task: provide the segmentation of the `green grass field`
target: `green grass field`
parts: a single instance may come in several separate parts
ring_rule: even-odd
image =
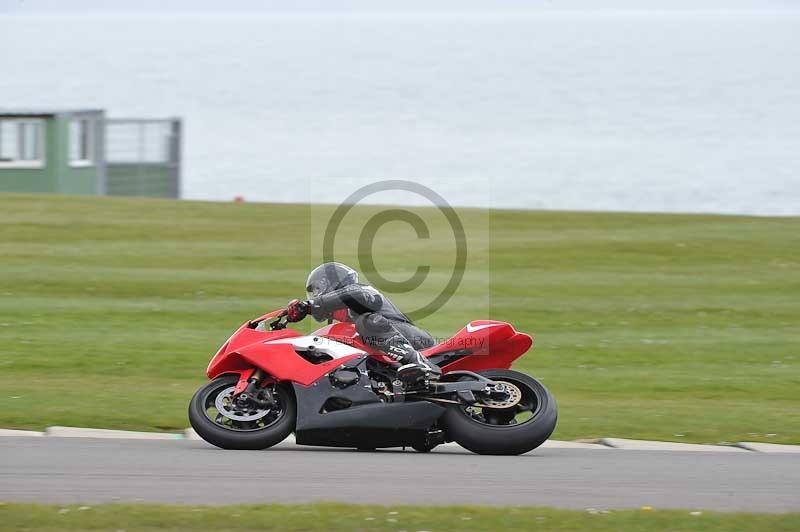
[[[473,318],[503,319],[536,336],[536,347],[516,366],[543,379],[559,401],[560,419],[555,437],[565,439],[611,436],[696,442],[753,441],[800,444],[800,218],[503,211],[459,210],[468,235],[471,262],[464,282],[444,308],[419,323],[441,337],[453,333]],[[303,295],[304,278],[319,256],[319,239],[328,208],[291,205],[233,204],[114,198],[41,196],[0,194],[0,427],[37,429],[56,424],[144,430],[172,430],[187,427],[186,406],[194,390],[204,382],[207,360],[230,333],[245,320]],[[383,276],[402,279],[420,263],[432,266],[431,291],[448,278],[453,260],[445,238],[418,239],[409,227],[395,221],[379,231],[376,263]],[[363,220],[379,211],[377,207],[356,207],[339,240],[353,241]],[[415,307],[427,294],[424,288],[396,298],[402,308]],[[358,265],[354,252],[336,257]]]
[[[606,531],[704,531],[771,532],[796,531],[800,525],[800,514],[754,514],[651,510],[603,511],[576,511],[541,508],[495,508],[464,506],[441,507],[437,508],[404,506],[394,507],[346,505],[342,504],[233,506],[218,507],[147,505],[102,505],[98,506],[5,504],[0,503],[0,530],[120,530],[122,526],[128,532],[150,530],[294,530],[298,531],[325,530],[443,531],[448,530],[473,531],[499,530]]]

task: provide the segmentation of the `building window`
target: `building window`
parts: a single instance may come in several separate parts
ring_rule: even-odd
[[[10,119],[0,118],[0,167],[42,167],[44,163],[44,129],[42,120],[34,119]]]
[[[94,121],[86,119],[78,119],[70,121],[69,150],[71,166],[88,166],[94,164],[94,152],[93,148],[94,142]]]

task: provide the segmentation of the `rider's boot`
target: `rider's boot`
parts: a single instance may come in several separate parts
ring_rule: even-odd
[[[391,338],[386,342],[387,346],[386,353],[393,359],[402,363],[401,367],[397,371],[397,376],[399,380],[407,384],[414,384],[426,380],[435,380],[439,379],[441,375],[441,371],[439,367],[431,363],[420,353],[410,345],[406,339],[399,335]]]

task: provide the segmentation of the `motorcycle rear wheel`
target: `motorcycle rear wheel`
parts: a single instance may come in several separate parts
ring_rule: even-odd
[[[279,383],[275,388],[273,395],[278,405],[276,408],[244,413],[221,412],[217,406],[224,403],[218,402],[219,396],[231,393],[231,388],[236,386],[239,379],[238,375],[224,375],[213,380],[198,390],[192,398],[188,409],[189,421],[194,430],[206,441],[220,448],[243,450],[261,450],[281,442],[292,433],[295,427],[297,407],[294,395],[290,386]]]
[[[441,419],[448,439],[477,454],[500,455],[518,455],[532,450],[544,443],[554,431],[557,421],[557,407],[554,397],[539,381],[523,373],[511,370],[495,369],[477,372],[495,381],[508,382],[517,387],[523,393],[518,405],[505,409],[477,408],[458,406],[449,407]]]

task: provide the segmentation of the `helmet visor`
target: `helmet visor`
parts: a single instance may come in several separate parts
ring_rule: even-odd
[[[311,284],[306,287],[307,292],[309,299],[314,299],[327,292],[329,284],[325,278],[321,278],[316,280]]]

